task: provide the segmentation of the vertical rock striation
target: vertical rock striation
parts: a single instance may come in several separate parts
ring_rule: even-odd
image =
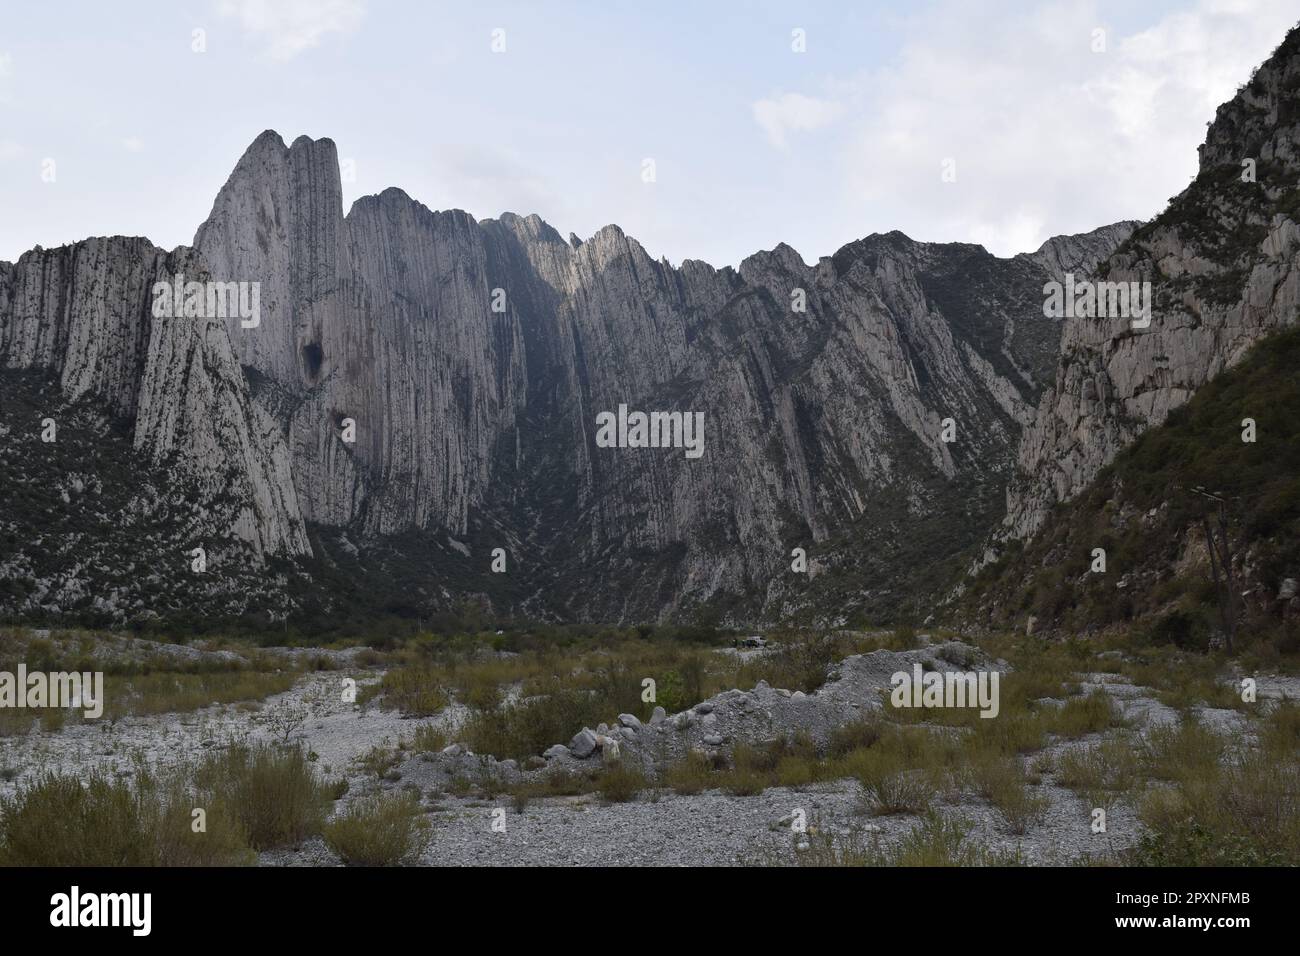
[[[239,511],[230,528],[212,528],[214,539],[232,535],[248,543],[257,554],[309,555],[310,547],[292,483],[289,452],[269,418],[251,402],[246,382],[221,324],[194,318],[153,318],[154,283],[171,281],[176,274],[202,280],[203,267],[187,248],[168,253],[139,238],[94,238],[52,250],[34,249],[5,271],[0,301],[0,367],[16,370],[42,370],[58,379],[63,396],[72,402],[89,397],[102,402],[116,416],[131,422],[134,447],[199,491],[202,500],[233,496]]]
[[[1018,434],[1051,369],[1056,329],[1041,318],[1041,288],[1057,263],[1101,256],[1131,231],[1123,224],[1075,241],[1051,258],[996,259],[977,246],[917,244],[898,233],[870,237],[810,266],[789,246],[753,255],[737,270],[656,260],[615,225],[568,242],[535,215],[477,222],[462,211],[433,212],[394,188],[358,201],[344,217],[334,144],[300,137],[289,146],[269,131],[248,148],[196,236],[195,249],[220,280],[262,283],[262,325],[252,330],[229,321],[230,342],[253,383],[257,403],[278,421],[292,452],[295,488],[306,521],[376,536],[438,530],[512,551],[540,591],[557,591],[568,612],[617,618],[669,614],[724,595],[759,595],[770,611],[787,599],[783,577],[792,547],[821,548],[826,562],[883,532],[872,510],[884,495],[900,497],[891,510],[932,516],[969,510],[970,485],[1001,490]],[[622,406],[645,411],[704,412],[706,453],[694,460],[675,449],[597,448],[596,416]],[[639,593],[582,587],[593,572]],[[952,417],[961,441],[942,441],[942,421]],[[356,422],[356,443],[341,438],[344,419]],[[792,308],[799,289],[807,309]]]

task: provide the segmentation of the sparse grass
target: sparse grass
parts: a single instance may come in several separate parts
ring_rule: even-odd
[[[921,814],[928,811],[935,797],[935,788],[921,771],[903,771],[890,774],[863,784],[863,795],[872,813],[878,816],[909,814]]]
[[[1060,756],[1058,783],[1079,793],[1091,806],[1109,809],[1121,798],[1130,794],[1139,782],[1140,762],[1131,739],[1109,738],[1097,744],[1069,751]]]
[[[964,820],[945,817],[935,812],[927,812],[908,834],[896,842],[884,846],[876,834],[866,837],[859,833],[852,833],[846,838],[838,838],[825,831],[811,836],[808,848],[795,854],[794,863],[801,866],[828,867],[957,867],[1017,865],[1020,861],[1015,855],[995,854],[967,838],[971,826]],[[770,855],[764,862],[785,862],[779,858]]]
[[[376,690],[383,698],[385,705],[401,711],[404,715],[416,717],[433,716],[445,707],[449,701],[442,673],[431,666],[420,665],[412,667],[398,667],[386,671]]]
[[[1068,699],[1058,710],[1046,712],[1044,719],[1048,733],[1073,739],[1123,726],[1123,721],[1118,708],[1109,694],[1101,690]]]
[[[448,739],[445,732],[429,724],[424,724],[417,728],[412,738],[411,747],[415,753],[437,753],[444,749],[448,746]]]
[[[186,713],[214,705],[258,701],[290,689],[302,672],[280,660],[242,648],[250,663],[212,659],[181,659],[158,654],[130,660],[100,659],[95,656],[95,641],[87,635],[73,646],[73,640],[22,639],[11,633],[0,651],[0,670],[14,672],[22,661],[30,672],[104,672],[103,713],[97,720],[113,721],[129,716],[145,716],[166,713]],[[83,708],[0,708],[0,737],[26,734],[38,717],[42,733],[58,732],[70,721],[82,721]]]
[[[647,780],[643,771],[627,760],[615,760],[605,765],[597,777],[596,783],[600,796],[608,802],[615,803],[629,802],[636,799],[647,786]]]
[[[366,795],[355,800],[339,815],[324,825],[322,835],[327,845],[349,866],[396,866],[415,862],[429,841],[429,822],[422,812],[418,795],[409,791]]]
[[[1258,752],[1239,754],[1201,776],[1188,777],[1172,787],[1151,790],[1139,806],[1140,818],[1149,830],[1127,858],[1134,865],[1214,866],[1291,865],[1300,857],[1300,756],[1293,753],[1284,763]]]
[[[402,754],[396,749],[382,745],[375,745],[358,757],[356,763],[365,773],[383,779],[402,761]]]
[[[1225,739],[1193,719],[1185,719],[1176,726],[1161,726],[1153,728],[1146,734],[1142,753],[1145,773],[1153,779],[1176,782],[1193,782],[1217,774],[1225,749]]]

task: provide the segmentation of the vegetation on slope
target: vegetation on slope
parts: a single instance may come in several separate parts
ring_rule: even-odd
[[[1219,627],[1220,611],[1202,525],[1203,515],[1215,523],[1216,506],[1195,489],[1210,491],[1226,498],[1239,615],[1244,614],[1241,636],[1246,641],[1266,639],[1279,649],[1300,647],[1295,621],[1284,619],[1277,595],[1283,580],[1300,576],[1300,376],[1300,330],[1288,329],[1260,342],[1239,365],[1213,379],[1161,426],[1147,431],[1100,474],[1086,492],[1058,507],[1041,532],[1028,542],[1013,544],[999,560],[980,571],[961,600],[962,614],[997,627],[1023,627],[1032,615],[1042,625],[1077,633],[1135,621],[1153,638],[1204,648]],[[1106,572],[1092,572],[1095,548],[1106,549]],[[1255,422],[1255,441],[1243,441],[1243,420]]]

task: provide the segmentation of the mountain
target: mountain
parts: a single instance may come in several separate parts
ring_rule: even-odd
[[[1081,630],[1145,618],[1147,626],[1207,636],[1221,625],[1202,516],[1208,506],[1196,488],[1227,496],[1232,567],[1239,600],[1265,630],[1278,625],[1278,599],[1300,573],[1288,464],[1293,443],[1295,327],[1300,320],[1300,28],[1294,30],[1209,125],[1196,179],[1154,220],[1136,229],[1096,270],[1099,281],[1150,282],[1153,306],[1148,329],[1121,319],[1070,318],[1063,325],[1059,366],[1021,438],[1001,540],[985,554],[986,566],[954,606],[962,619],[995,624]],[[1108,548],[1107,572],[1092,573],[1090,555],[1096,547]],[[1254,423],[1254,441],[1244,441],[1248,419]]]
[[[970,581],[960,606],[966,621],[988,626],[1081,634],[1113,627],[1136,629],[1154,641],[1202,649],[1225,633],[1224,562],[1215,567],[1210,555],[1210,534],[1232,570],[1233,626],[1245,643],[1271,642],[1280,654],[1300,650],[1300,397],[1300,329],[1290,328],[1264,338],[1238,363],[1215,378],[1119,454],[1079,496],[1056,507],[1037,535],[1015,543]],[[1254,421],[1253,441],[1242,441],[1246,419]],[[1105,571],[1095,564],[1095,548],[1105,550]],[[1220,530],[1219,499],[1224,503],[1226,529]]]
[[[477,221],[463,211],[433,212],[395,188],[359,200],[344,214],[335,144],[301,137],[290,145],[268,130],[247,149],[189,247],[166,253],[141,239],[94,239],[0,265],[0,361],[13,393],[2,418],[9,433],[31,439],[42,403],[83,416],[97,411],[131,465],[110,497],[135,514],[188,505],[197,515],[128,548],[76,529],[43,442],[5,458],[6,484],[27,489],[24,515],[6,525],[0,576],[12,582],[3,612],[24,617],[80,615],[115,622],[198,609],[207,617],[336,617],[358,610],[415,617],[465,605],[501,614],[616,621],[693,617],[747,621],[797,617],[842,621],[918,608],[1000,518],[1017,442],[1055,368],[1059,326],[1042,318],[1042,286],[1066,267],[1084,269],[1107,256],[1136,223],[1052,240],[1036,253],[1002,260],[973,245],[917,243],[898,233],[869,236],[810,266],[788,245],[750,256],[736,269],[656,260],[615,225],[568,242],[536,216]],[[678,448],[610,448],[597,443],[600,420],[626,410],[702,415],[702,454]],[[158,283],[234,283],[256,291],[257,315],[195,316],[155,316]],[[60,452],[89,460],[105,450],[92,431],[62,433]],[[148,565],[150,587],[131,578],[105,577],[126,564]],[[206,570],[190,570],[192,548],[207,550]],[[794,548],[806,550],[808,573],[792,571]],[[275,600],[257,574],[275,567]],[[496,548],[504,549],[505,572],[491,570]],[[130,474],[153,476],[132,489]]]
[[[1134,329],[1126,319],[1066,318],[1061,334],[1060,361],[1052,386],[1043,394],[1018,449],[1018,477],[1008,501],[1007,531],[1022,538],[1041,527],[1053,503],[1077,496],[1121,449],[1186,401],[1211,378],[1237,361],[1265,334],[1295,322],[1300,304],[1300,196],[1296,189],[1300,174],[1300,29],[1294,29],[1233,99],[1219,108],[1200,150],[1198,177],[1157,218],[1138,229],[1098,269],[1100,279],[1116,282],[1149,282],[1154,299],[1150,328]]]

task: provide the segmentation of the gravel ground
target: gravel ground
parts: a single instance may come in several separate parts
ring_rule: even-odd
[[[465,712],[458,704],[424,721],[403,719],[391,712],[345,702],[340,692],[347,669],[306,674],[289,692],[266,699],[258,713],[244,705],[213,706],[198,712],[123,719],[114,724],[70,722],[61,732],[0,739],[0,795],[47,769],[82,774],[94,768],[129,777],[140,760],[159,767],[197,758],[210,749],[240,739],[273,739],[264,717],[286,706],[306,706],[311,716],[290,736],[316,754],[315,765],[323,775],[349,778],[348,801],[376,789],[417,788],[428,806],[433,838],[420,862],[425,865],[723,865],[788,862],[796,857],[790,814],[801,809],[810,829],[842,839],[875,840],[886,846],[915,828],[916,816],[874,817],[862,815],[857,783],[842,781],[797,789],[771,788],[756,796],[735,796],[716,790],[686,797],[664,790],[649,792],[630,803],[605,804],[596,796],[535,799],[517,813],[507,797],[488,800],[453,797],[444,788],[453,775],[481,770],[483,758],[463,753],[409,755],[399,763],[395,780],[380,781],[356,764],[374,746],[393,747],[427,723],[452,732]],[[728,751],[739,740],[759,742],[788,729],[801,728],[823,742],[833,729],[877,706],[892,674],[919,661],[933,661],[942,648],[926,647],[909,652],[880,651],[845,659],[819,692],[807,696],[761,685],[749,691],[731,690],[650,727],[603,727],[601,732],[620,742],[624,756],[661,763],[695,749]],[[1139,839],[1140,827],[1133,808],[1120,803],[1108,812],[1106,834],[1091,833],[1090,807],[1047,775],[1035,792],[1050,799],[1046,821],[1017,837],[987,803],[969,794],[947,794],[937,810],[971,823],[970,840],[1000,854],[1015,853],[1030,865],[1061,865],[1123,849]],[[1118,674],[1080,674],[1081,690],[1110,694],[1139,729],[1176,721],[1178,714]],[[333,865],[338,861],[318,837],[299,847],[262,854],[264,866]],[[1198,716],[1220,731],[1240,730],[1250,722],[1238,711],[1201,708]],[[1293,678],[1259,678],[1260,698],[1300,696],[1300,683]],[[552,756],[547,767],[589,767],[601,759],[599,752],[583,761],[566,752]],[[530,772],[507,762],[494,765],[497,775],[515,779]],[[1098,737],[1053,744],[1053,755],[1094,743]],[[1006,664],[980,658],[963,666],[1005,669]],[[378,672],[353,671],[360,685],[380,679]],[[145,651],[126,640],[115,652],[134,655]],[[494,832],[493,823],[503,818],[506,832]],[[963,644],[950,653],[972,654]],[[295,648],[293,655],[323,653]]]

